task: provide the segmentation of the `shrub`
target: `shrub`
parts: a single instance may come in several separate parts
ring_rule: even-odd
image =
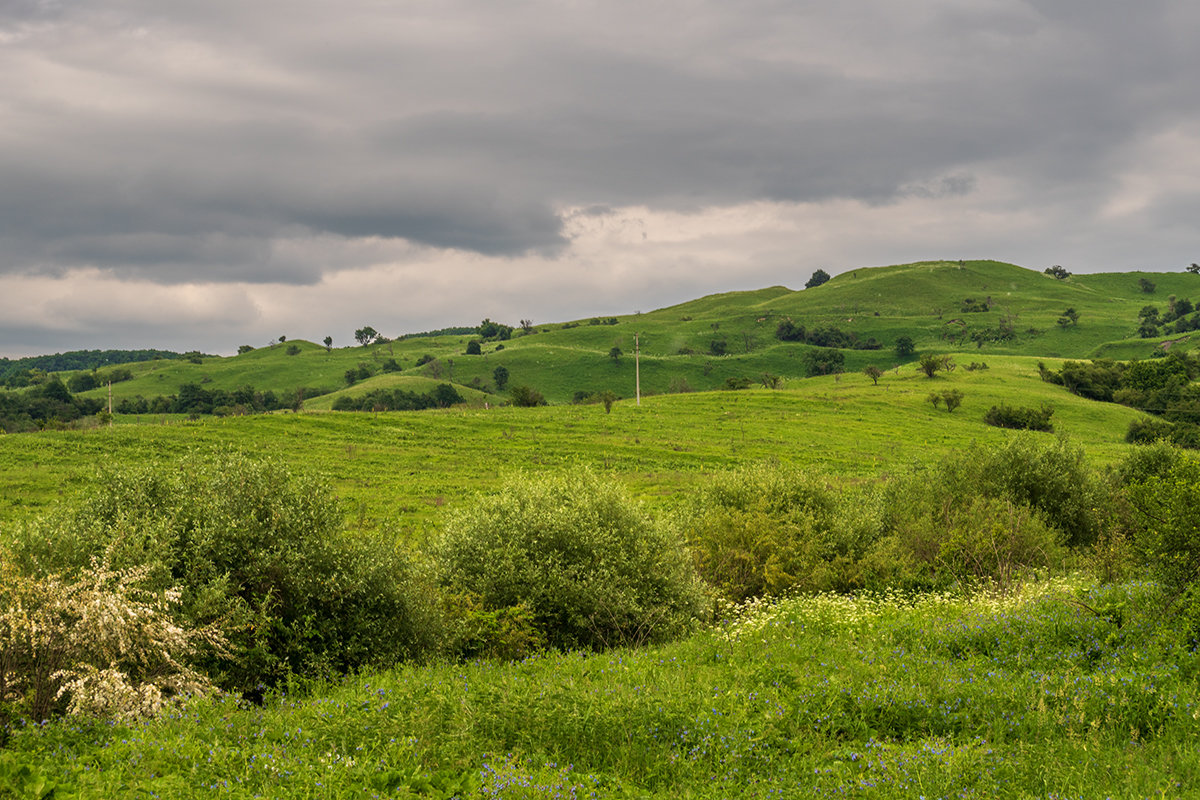
[[[146,589],[147,568],[113,571],[107,563],[94,561],[74,579],[52,575],[33,577],[22,574],[0,550],[0,729],[14,717],[43,721],[55,711],[123,719],[150,716],[184,696],[208,691],[212,684],[192,666],[192,658],[202,644],[221,650],[225,642],[217,630],[178,626],[172,615],[180,595],[177,589],[157,592]]]
[[[1023,407],[1012,407],[1002,403],[1000,406],[992,406],[985,414],[983,420],[988,425],[1012,429],[1021,429],[1037,431],[1052,432],[1053,428],[1050,419],[1054,412],[1053,408],[1045,405],[1038,409]]]
[[[112,471],[81,503],[16,531],[12,554],[25,574],[78,574],[97,554],[107,554],[113,570],[146,569],[147,587],[157,591],[179,586],[179,621],[186,627],[217,625],[230,643],[230,655],[208,652],[200,662],[223,688],[242,690],[277,682],[289,673],[316,676],[371,666],[383,666],[427,652],[436,645],[437,622],[418,572],[404,552],[386,536],[360,533],[351,538],[342,531],[342,510],[328,488],[312,478],[295,474],[274,459],[252,459],[232,451],[192,456],[172,466]]]
[[[1028,505],[1003,498],[976,495],[953,501],[948,498],[901,518],[865,561],[864,570],[871,582],[913,589],[933,589],[956,585],[969,588],[982,584],[989,584],[1008,591],[1032,568],[1059,566],[1063,560],[1062,533],[1047,525]]]
[[[937,372],[942,371],[953,371],[954,365],[950,356],[946,355],[937,355],[930,353],[925,353],[920,356],[918,364],[918,371],[924,374],[928,378],[934,378]]]
[[[691,547],[701,576],[725,597],[733,601],[794,591],[848,590],[858,585],[855,562],[862,549],[855,535],[857,527],[839,518],[839,499],[828,487],[793,468],[763,463],[717,475],[674,514],[674,523]]]
[[[510,391],[510,397],[513,405],[519,407],[534,407],[548,405],[542,394],[528,386],[521,385],[512,387]]]
[[[839,373],[843,371],[845,361],[845,357],[841,350],[834,349],[814,348],[807,351],[804,356],[805,373],[807,377]]]
[[[668,528],[656,524],[613,484],[580,467],[550,476],[519,475],[506,482],[498,493],[480,497],[469,507],[451,516],[435,551],[444,585],[472,594],[486,612],[526,607],[546,643],[559,648],[602,648],[664,639],[684,631],[701,607],[703,595],[683,544]]]
[[[1138,552],[1163,590],[1165,606],[1170,609],[1175,620],[1172,626],[1180,630],[1193,645],[1200,639],[1200,519],[1195,511],[1200,505],[1200,459],[1190,452],[1179,455],[1162,473],[1152,474],[1129,487],[1128,493],[1135,515],[1135,544]]]

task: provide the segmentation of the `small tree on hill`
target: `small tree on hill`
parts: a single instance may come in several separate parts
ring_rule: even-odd
[[[516,386],[511,389],[510,393],[512,404],[519,407],[534,407],[547,405],[546,401],[541,393],[527,386]]]
[[[620,348],[615,346],[609,350],[608,356],[613,360],[614,364],[618,362],[620,358],[623,354]]]
[[[503,391],[506,386],[509,378],[509,372],[507,368],[502,365],[496,367],[493,372],[493,380],[497,390]]]
[[[924,374],[928,378],[933,378],[941,368],[941,360],[939,356],[931,353],[924,353],[920,358],[918,365],[918,370]]]
[[[1070,276],[1070,272],[1060,265],[1055,265],[1045,269],[1044,274],[1051,276],[1058,280],[1063,280]]]
[[[377,339],[379,335],[377,331],[372,326],[366,326],[356,330],[354,336],[356,341],[363,346],[367,346]]]
[[[1079,317],[1078,312],[1073,308],[1067,308],[1059,318],[1056,323],[1064,328],[1070,325],[1076,325]]]
[[[877,385],[878,379],[882,376],[883,372],[878,366],[872,364],[865,367],[864,366],[863,373],[873,380],[873,385]]]
[[[1139,279],[1139,287],[1143,293],[1155,293],[1156,285],[1151,281],[1144,277]]]
[[[1196,263],[1192,263],[1189,267],[1186,268],[1186,271],[1193,274],[1200,274],[1200,264]]]
[[[823,284],[829,281],[831,277],[827,272],[822,269],[818,268],[804,285],[806,289],[815,287]]]
[[[468,355],[481,355],[481,343],[477,340],[470,340],[467,345],[465,353]]]
[[[906,335],[902,335],[895,341],[894,349],[896,356],[900,358],[906,358],[914,354],[915,350],[915,346],[911,337]]]
[[[327,335],[324,339],[323,343],[326,348],[327,352],[331,351],[333,341],[332,337]]]

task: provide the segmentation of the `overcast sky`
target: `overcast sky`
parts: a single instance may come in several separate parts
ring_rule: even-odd
[[[368,324],[389,335],[494,319],[547,321],[648,310],[709,293],[781,284],[799,289],[817,267],[830,271],[939,258],[996,258],[1038,269],[1060,263],[1073,272],[1182,269],[1200,257],[1200,7],[1194,0],[740,0],[595,0],[170,0],[0,0],[0,354],[12,357],[74,349],[151,347],[225,353],[285,336],[350,344],[354,329]]]

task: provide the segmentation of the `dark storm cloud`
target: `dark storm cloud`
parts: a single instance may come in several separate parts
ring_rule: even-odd
[[[304,236],[383,237],[492,255],[553,254],[563,247],[562,207],[639,205],[679,209],[765,200],[808,201],[850,198],[881,205],[912,194],[937,197],[969,194],[983,171],[1023,180],[1031,194],[1062,192],[1084,208],[1109,185],[1116,154],[1149,131],[1194,120],[1197,107],[1196,9],[1182,0],[1130,4],[1116,0],[932,2],[669,4],[262,2],[58,3],[25,1],[0,6],[0,271],[53,274],[78,266],[167,283],[197,280],[315,283],[325,267],[281,253],[271,242]]]

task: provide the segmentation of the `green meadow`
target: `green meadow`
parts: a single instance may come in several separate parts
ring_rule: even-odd
[[[233,356],[130,363],[132,379],[111,385],[114,400],[177,394],[183,386],[307,393],[296,410],[252,415],[119,414],[66,429],[0,435],[0,797],[607,798],[1010,798],[1179,797],[1200,795],[1200,601],[1186,570],[1200,563],[1194,520],[1200,462],[1186,451],[1126,444],[1129,425],[1147,415],[1123,405],[1088,400],[1042,378],[1065,361],[1194,353],[1200,332],[1138,335],[1142,308],[1200,295],[1200,275],[1149,273],[1053,276],[994,261],[943,261],[853,270],[803,292],[780,287],[720,294],[641,314],[543,323],[465,355],[473,335],[435,335],[341,348],[288,340]],[[679,548],[680,561],[623,562],[606,574],[622,581],[598,612],[578,613],[584,579],[503,596],[495,587],[528,565],[547,585],[581,558],[587,576],[618,556],[560,521]],[[451,408],[401,412],[333,412],[337,398],[385,388],[424,393],[451,382],[465,402]],[[844,372],[807,377],[810,354],[827,349],[776,338],[782,321],[874,339],[879,349],[844,349]],[[1053,432],[1008,431],[983,422],[992,406],[1052,408]],[[672,617],[637,594],[669,562],[687,570]],[[495,376],[542,393],[548,405],[516,408]],[[916,358],[932,352],[954,366],[926,378]],[[929,398],[956,393],[962,401],[953,411]],[[915,354],[896,355],[900,337],[910,337]],[[571,401],[606,391],[614,403]],[[53,656],[69,676],[48,678]],[[468,585],[472,565],[491,575]]]
[[[176,415],[118,416],[116,426],[5,437],[0,443],[0,511],[7,516],[40,509],[93,480],[101,467],[170,460],[192,450],[223,446],[274,454],[323,476],[345,500],[354,519],[421,523],[517,470],[540,471],[580,462],[616,476],[641,498],[662,495],[702,480],[705,473],[774,458],[834,475],[866,479],[976,443],[997,443],[1012,433],[984,425],[982,415],[991,405],[1053,406],[1055,431],[1085,445],[1096,464],[1113,463],[1125,453],[1124,432],[1139,412],[1121,406],[1084,400],[1039,378],[1036,358],[954,353],[958,368],[929,380],[910,363],[889,369],[875,384],[861,372],[786,381],[783,388],[659,395],[618,401],[607,414],[601,404],[517,408],[509,406],[380,413],[303,412],[190,420]],[[962,390],[963,404],[951,414],[927,401],[931,391]],[[987,370],[967,371],[972,359],[986,360]],[[381,376],[378,381],[406,382],[402,376]]]

